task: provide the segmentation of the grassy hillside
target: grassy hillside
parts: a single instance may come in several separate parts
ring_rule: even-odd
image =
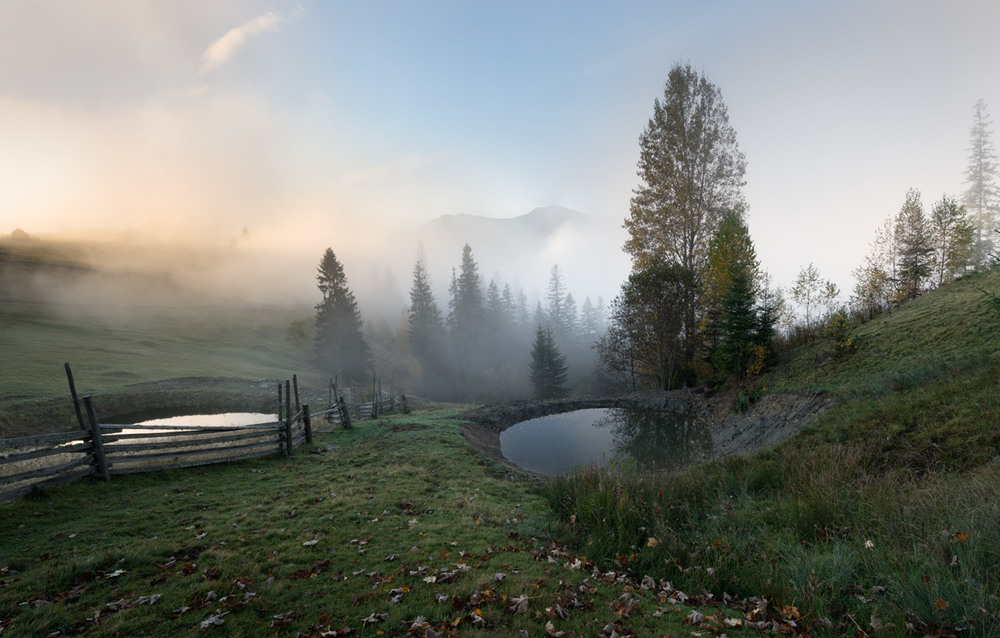
[[[1000,635],[1000,319],[983,304],[983,290],[1000,293],[1000,271],[970,276],[852,330],[856,349],[836,355],[834,341],[822,338],[792,351],[783,363],[757,381],[756,391],[824,390],[836,398],[837,404],[802,432],[774,449],[693,468],[667,480],[651,481],[624,467],[553,481],[545,488],[546,497],[575,543],[599,561],[630,554],[635,571],[656,573],[683,588],[765,597],[819,635],[953,635]]]

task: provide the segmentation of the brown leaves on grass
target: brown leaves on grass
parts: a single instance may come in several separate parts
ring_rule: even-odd
[[[301,579],[317,576],[324,571],[324,569],[330,565],[331,561],[330,559],[326,559],[322,560],[316,560],[312,568],[302,568],[294,572],[288,577],[290,580]]]

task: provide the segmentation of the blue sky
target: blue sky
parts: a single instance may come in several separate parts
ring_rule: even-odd
[[[749,226],[764,266],[780,285],[789,285],[801,267],[813,262],[849,296],[852,277],[880,223],[898,210],[909,187],[920,189],[926,209],[944,194],[961,195],[973,106],[982,97],[994,114],[1000,107],[1000,2],[893,0],[706,2],[387,1],[383,2],[135,1],[68,2],[7,0],[0,10],[0,234],[19,226],[32,233],[118,231],[225,243],[245,227],[274,246],[314,241],[317,255],[345,227],[352,230],[350,251],[370,250],[372,232],[418,225],[442,214],[468,213],[509,218],[549,204],[624,220],[635,181],[638,140],[673,63],[689,62],[720,87],[748,164]]]

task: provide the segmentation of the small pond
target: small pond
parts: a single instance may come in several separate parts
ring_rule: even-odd
[[[156,417],[134,423],[138,425],[162,425],[179,426],[192,425],[208,427],[235,426],[251,425],[277,422],[277,417],[273,414],[269,414],[245,412],[231,412],[218,414],[204,414]]]
[[[109,417],[100,421],[112,424],[156,425],[175,426],[197,426],[210,427],[250,425],[277,422],[276,414],[269,414],[250,412],[232,412],[213,414],[199,414],[177,415],[176,411],[159,410]]]
[[[665,411],[617,408],[599,408],[573,411],[533,419],[515,424],[500,434],[501,451],[507,459],[526,469],[545,474],[566,474],[590,465],[603,465],[618,460],[632,460],[642,469],[658,472],[669,472],[712,457],[712,436],[705,425],[693,419]]]

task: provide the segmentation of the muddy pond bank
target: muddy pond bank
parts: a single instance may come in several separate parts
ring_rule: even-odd
[[[500,433],[518,422],[553,414],[593,408],[631,408],[663,410],[696,419],[706,424],[713,436],[712,458],[719,458],[770,447],[786,439],[833,404],[826,394],[816,393],[768,394],[761,397],[742,413],[734,412],[735,398],[734,393],[710,393],[694,390],[640,392],[618,397],[519,401],[486,405],[459,414],[455,417],[468,422],[463,427],[464,435],[475,448],[497,463],[524,471],[504,457],[501,450]]]

